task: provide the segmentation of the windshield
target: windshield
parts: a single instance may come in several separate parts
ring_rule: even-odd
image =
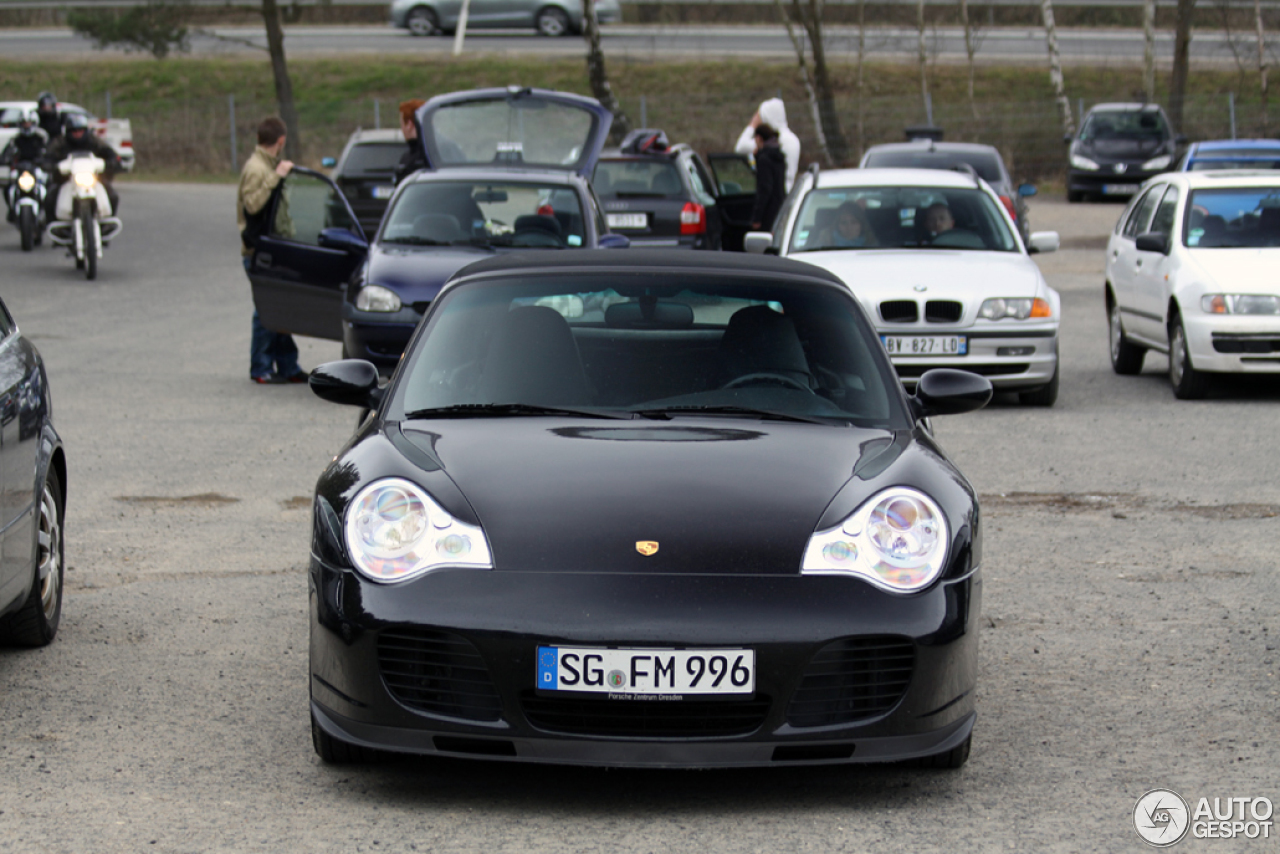
[[[425,418],[442,409],[497,407],[559,407],[633,417],[664,418],[696,413],[729,418],[766,417],[898,428],[906,424],[898,381],[878,339],[849,294],[837,288],[806,285],[747,275],[667,273],[650,269],[601,275],[561,273],[469,283],[445,292],[433,307],[426,328],[405,360],[395,410]]]
[[[1258,247],[1280,246],[1280,186],[1224,189],[1194,190],[1189,198],[1184,226],[1183,243],[1188,247],[1205,248]]]
[[[938,248],[1018,252],[1017,244],[996,203],[986,192],[976,189],[912,187],[868,187],[813,190],[805,199],[791,236],[791,252],[802,252],[841,249]]]
[[[1155,111],[1128,110],[1130,111],[1097,111],[1090,113],[1080,133],[1080,140],[1107,139],[1121,139],[1136,140],[1165,139],[1170,135],[1162,115]]]
[[[960,164],[970,165],[987,183],[1003,183],[1004,179],[998,157],[995,153],[961,152],[946,150],[908,149],[874,150],[868,153],[864,167],[869,168],[916,168],[951,169]]]
[[[407,186],[386,216],[381,237],[382,242],[427,245],[469,244],[554,248],[576,248],[586,245],[586,233],[578,194],[570,187],[523,182],[426,181]]]
[[[28,112],[22,108],[10,107],[0,109],[0,128],[15,128]]]
[[[594,136],[597,119],[591,112],[578,106],[550,101],[535,97],[463,102],[440,107],[430,114],[432,151],[430,160],[439,166],[494,164],[567,169],[575,167]]]
[[[406,152],[407,148],[404,142],[392,143],[360,144],[352,147],[348,152],[340,171],[345,176],[363,173],[381,173],[389,175],[394,172],[401,158]]]
[[[599,198],[677,198],[683,196],[683,188],[675,162],[668,160],[602,160],[596,168],[591,181]]]
[[[1245,149],[1218,149],[1196,154],[1190,164],[1189,171],[1209,171],[1227,169],[1280,169],[1280,148],[1273,149],[1259,148],[1247,148]]]

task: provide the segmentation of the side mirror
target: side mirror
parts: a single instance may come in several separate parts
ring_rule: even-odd
[[[1136,239],[1136,248],[1141,251],[1154,252],[1166,255],[1170,252],[1170,242],[1168,234],[1157,232],[1150,232],[1139,235]]]
[[[612,233],[608,233],[600,236],[596,247],[603,249],[624,249],[630,247],[630,239],[625,235]]]
[[[1034,184],[1028,183],[1022,183],[1017,189],[1018,195],[1022,197],[1031,197],[1037,195],[1038,189]]]
[[[379,376],[377,368],[371,362],[355,359],[349,359],[324,364],[314,369],[309,376],[310,389],[319,397],[330,402],[373,409],[381,403],[383,389],[379,387]]]
[[[918,418],[940,415],[958,414],[979,410],[990,401],[993,393],[991,382],[985,377],[965,371],[941,368],[927,371],[920,377],[912,402]]]
[[[743,243],[745,252],[752,254],[765,254],[772,244],[774,235],[770,232],[753,232],[746,233]]]
[[[336,159],[332,157],[323,157],[321,161],[322,168],[332,168],[336,166]]]
[[[1060,247],[1060,235],[1055,231],[1031,232],[1028,242],[1028,254],[1049,253],[1057,251]]]
[[[363,238],[344,228],[329,227],[322,230],[319,235],[318,242],[319,246],[326,248],[346,251],[353,254],[365,254],[368,250],[368,244]]]

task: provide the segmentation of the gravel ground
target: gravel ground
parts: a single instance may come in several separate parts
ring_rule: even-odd
[[[70,460],[67,597],[59,638],[43,651],[0,650],[0,852],[504,851],[1145,851],[1130,822],[1135,800],[1148,789],[1169,786],[1189,798],[1280,796],[1276,663],[1280,613],[1275,556],[1280,510],[1280,457],[1273,447],[1280,383],[1229,383],[1203,403],[1174,401],[1157,354],[1138,378],[1110,373],[1101,295],[1104,238],[1121,208],[1033,200],[1033,226],[1060,230],[1069,248],[1040,261],[1064,302],[1062,392],[1053,410],[1022,409],[1011,396],[976,414],[938,420],[938,436],[984,497],[987,526],[979,714],[972,760],[958,773],[875,767],[674,772],[531,767],[444,760],[336,769],[321,765],[310,748],[306,701],[308,497],[315,477],[349,432],[355,411],[322,403],[301,386],[259,387],[246,382],[250,296],[237,256],[232,187],[129,185],[123,188],[126,229],[90,284],[57,252],[20,253],[15,230],[0,229],[0,293],[49,364],[57,420]],[[1185,840],[1180,850],[1274,852],[1275,841]],[[337,344],[299,338],[305,368],[339,356]]]

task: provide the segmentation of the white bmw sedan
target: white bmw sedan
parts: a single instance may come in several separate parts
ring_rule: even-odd
[[[813,167],[799,178],[779,213],[772,233],[752,232],[745,241],[747,250],[789,256],[834,272],[849,286],[872,320],[902,381],[911,387],[926,370],[942,367],[957,368],[986,376],[997,391],[1016,392],[1024,405],[1052,406],[1058,398],[1058,339],[1061,310],[1059,294],[1049,287],[1029,253],[1055,251],[1059,243],[1057,232],[1033,232],[1026,247],[1002,202],[985,182],[971,173],[924,169],[856,169],[821,171]]]
[[[1147,349],[1169,354],[1169,376],[1175,395],[1182,400],[1204,397],[1215,373],[1280,373],[1280,176],[1273,172],[1234,171],[1169,173],[1150,180],[1126,207],[1108,241],[1105,297],[1110,329],[1110,352],[1113,369],[1120,374],[1140,373]]]

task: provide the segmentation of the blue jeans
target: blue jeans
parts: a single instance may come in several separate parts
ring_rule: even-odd
[[[261,323],[256,308],[252,318],[250,377],[270,377],[274,373],[282,377],[290,377],[302,373],[298,360],[298,349],[291,335],[268,330]],[[246,257],[242,260],[247,274],[249,270],[250,258]]]

